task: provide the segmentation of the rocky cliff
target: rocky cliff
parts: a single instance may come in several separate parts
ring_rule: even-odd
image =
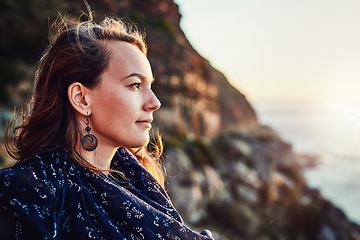
[[[168,142],[166,152],[169,162],[167,162],[169,191],[175,205],[182,214],[186,222],[199,229],[207,227],[213,230],[216,239],[267,240],[300,240],[304,239],[315,240],[331,240],[360,239],[360,230],[359,225],[349,222],[344,213],[323,197],[318,190],[309,188],[301,172],[302,168],[310,161],[309,156],[294,155],[290,144],[284,142],[272,131],[264,127],[255,133],[237,133],[233,132],[220,135],[209,141],[199,138],[180,136]]]
[[[110,0],[102,1],[88,0],[89,4],[96,14],[95,19],[102,19],[104,15],[114,15],[137,22],[139,29],[146,29],[149,48],[149,57],[156,80],[154,90],[162,102],[162,107],[155,115],[156,126],[164,136],[165,144],[166,165],[168,173],[167,187],[175,205],[179,210],[188,224],[195,228],[207,227],[213,230],[217,239],[281,239],[285,240],[302,239],[360,239],[360,231],[358,226],[348,221],[344,214],[321,196],[319,192],[308,187],[301,173],[302,164],[308,159],[293,153],[291,145],[282,141],[271,129],[259,125],[254,111],[244,95],[231,86],[224,76],[214,68],[191,47],[180,27],[181,16],[177,5],[171,0]],[[82,1],[63,0],[59,1],[31,0],[20,0],[16,1],[1,1],[0,16],[0,100],[3,107],[20,104],[31,87],[35,64],[46,44],[48,18],[55,19],[58,11],[76,16],[85,8]]]

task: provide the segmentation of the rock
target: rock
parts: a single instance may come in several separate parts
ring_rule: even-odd
[[[259,178],[258,174],[255,170],[248,167],[243,163],[241,162],[233,162],[227,169],[227,173],[225,173],[232,181],[237,182],[241,182],[250,186],[258,190],[261,186],[261,182],[262,182]]]
[[[203,193],[201,190],[201,183],[203,180],[203,175],[197,172],[194,172],[191,177],[191,182],[185,185],[181,184],[176,185],[172,182],[171,188],[169,188],[169,193],[171,194],[174,205],[177,207],[178,211],[182,213],[182,217],[190,224],[196,224],[200,222],[206,215],[205,211],[206,207],[206,203],[204,202],[204,198]]]
[[[203,195],[202,186],[205,177],[202,173],[195,171],[190,160],[186,154],[179,149],[174,149],[165,153],[171,161],[167,161],[168,180],[170,184],[168,189],[169,193],[172,197],[173,202],[177,209],[182,213],[182,217],[188,222],[192,224],[196,224],[204,217],[205,213],[204,211],[206,203],[203,201],[204,197]]]
[[[204,174],[204,181],[207,200],[209,202],[221,199],[224,199],[228,198],[228,194],[225,188],[225,185],[220,176],[218,172],[213,168],[207,165],[208,166],[204,166],[203,170]]]

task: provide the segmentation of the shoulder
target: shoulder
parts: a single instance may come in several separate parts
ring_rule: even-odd
[[[20,205],[21,202],[34,202],[38,198],[49,198],[49,199],[54,197],[54,192],[49,183],[43,162],[43,160],[37,156],[22,162],[18,163],[12,167],[5,169],[0,170],[0,205]]]
[[[44,199],[54,199],[56,190],[59,184],[59,177],[61,180],[61,174],[63,171],[63,165],[67,163],[61,160],[66,158],[67,154],[63,151],[59,151],[45,152],[37,155],[29,159],[19,162],[12,167],[0,170],[0,204],[3,204],[5,200],[10,204],[21,200],[34,202],[37,198]]]
[[[0,170],[0,221],[5,217],[9,219],[14,219],[16,227],[20,227],[22,232],[31,231],[40,233],[44,230],[44,233],[50,229],[52,220],[56,207],[56,190],[58,186],[58,179],[61,178],[61,165],[65,163],[60,161],[67,154],[62,154],[60,151],[42,153],[31,158],[20,162],[9,168]]]
[[[44,180],[39,178],[37,172],[31,169],[33,166],[32,162],[29,158],[29,162],[20,164],[7,169],[0,170],[0,220],[1,224],[4,224],[5,219],[9,219],[9,224],[6,228],[9,232],[2,231],[0,236],[3,237],[7,232],[7,236],[13,236],[14,232],[27,232],[29,227],[32,226],[32,232],[37,232],[34,225],[36,223],[43,225],[49,224],[55,208],[55,196],[54,192],[48,184]]]

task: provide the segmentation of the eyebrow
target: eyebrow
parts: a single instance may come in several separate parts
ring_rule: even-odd
[[[148,79],[148,78],[143,75],[139,73],[131,73],[131,74],[125,77],[124,79],[126,79],[132,77],[138,77],[140,80],[145,81]],[[150,82],[153,83],[155,79],[153,76]]]

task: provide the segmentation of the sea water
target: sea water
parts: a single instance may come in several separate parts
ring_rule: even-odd
[[[271,127],[287,142],[291,143],[295,152],[313,154],[320,157],[319,164],[317,167],[304,170],[304,174],[307,181],[310,186],[319,189],[324,197],[328,199],[336,206],[343,210],[350,220],[360,224],[360,110],[360,105],[356,103],[332,102],[288,101],[257,101],[252,103],[258,116],[260,123]]]

